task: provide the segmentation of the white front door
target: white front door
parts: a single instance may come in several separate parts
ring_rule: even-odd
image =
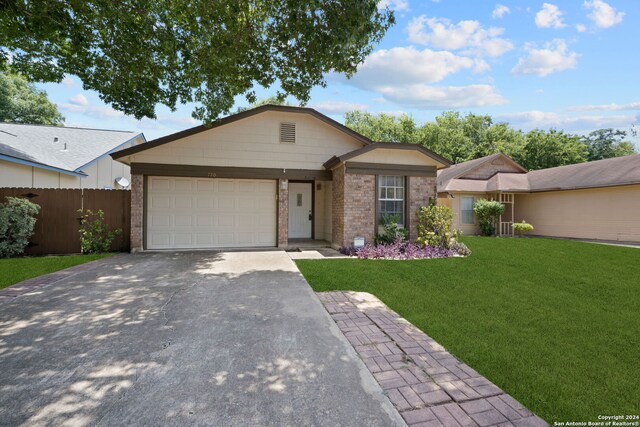
[[[288,238],[312,238],[312,220],[313,208],[312,199],[313,183],[289,183],[288,230]]]

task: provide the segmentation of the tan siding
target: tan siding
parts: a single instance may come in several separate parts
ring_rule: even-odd
[[[378,148],[347,160],[350,162],[377,163],[384,164],[418,165],[423,166],[437,166],[438,164],[435,160],[416,150],[410,150],[388,149]]]
[[[33,167],[33,188],[59,188],[60,182],[59,173],[38,168]]]
[[[533,225],[536,229],[531,234],[547,236],[640,242],[640,185],[605,188],[549,192],[516,195],[515,204],[515,221],[525,220]]]
[[[363,146],[360,142],[317,119],[305,114],[277,112],[267,112],[187,137],[131,156],[131,162],[152,163],[247,167],[314,169],[323,170],[322,164],[335,155],[341,155]],[[296,122],[296,144],[279,143],[279,122]]]
[[[453,215],[453,228],[462,231],[464,235],[476,235],[480,233],[479,225],[474,217],[475,224],[461,224],[461,198],[469,196],[475,198],[476,200],[488,196],[484,194],[458,193],[454,193],[452,198],[447,200],[448,206],[452,209]],[[438,199],[438,204],[443,204],[442,199]]]
[[[32,187],[32,167],[4,161],[0,160],[0,187]]]
[[[315,239],[330,241],[331,239],[331,181],[315,181]],[[321,187],[320,191],[317,189],[319,184]]]

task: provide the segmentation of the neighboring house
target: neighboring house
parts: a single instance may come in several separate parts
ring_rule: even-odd
[[[496,154],[455,165],[441,171],[438,176],[438,187],[439,203],[450,205],[454,214],[454,227],[460,229],[466,234],[479,234],[479,227],[473,213],[473,203],[480,198],[488,198],[500,201],[506,205],[505,214],[500,218],[498,230],[499,235],[513,235],[512,223],[524,220],[536,227],[532,234],[547,236],[635,242],[640,242],[640,154],[534,171],[528,171],[503,154]]]
[[[200,126],[113,153],[112,157],[132,168],[132,221],[131,250],[154,249],[257,247],[286,247],[301,239],[316,239],[337,246],[352,245],[356,235],[371,241],[377,232],[381,215],[385,213],[397,214],[412,238],[416,237],[417,209],[436,196],[436,171],[449,165],[448,161],[419,145],[374,142],[312,109],[296,107],[266,105],[218,120],[210,127]]]
[[[129,167],[113,160],[108,154],[118,150],[140,144],[145,142],[143,134],[130,132],[79,128],[55,126],[0,123],[0,187],[57,188],[80,188],[91,189],[128,188],[116,183],[117,178],[126,178],[119,183],[130,181],[130,172]]]

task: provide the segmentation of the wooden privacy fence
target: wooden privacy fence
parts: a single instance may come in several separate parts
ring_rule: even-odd
[[[41,207],[35,227],[34,234],[30,239],[30,244],[26,251],[27,255],[61,254],[80,253],[80,238],[79,234],[80,220],[79,209],[96,211],[100,209],[105,213],[105,222],[112,229],[121,228],[122,232],[114,241],[112,245],[112,251],[128,251],[130,247],[130,190],[76,189],[47,189],[25,188],[0,188],[0,202],[5,202],[6,196],[27,198]]]

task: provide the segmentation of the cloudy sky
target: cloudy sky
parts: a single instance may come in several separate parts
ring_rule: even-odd
[[[407,111],[421,122],[431,120],[444,110],[491,114],[497,121],[506,121],[523,130],[553,127],[579,133],[605,127],[629,130],[633,124],[640,125],[640,107],[638,39],[640,24],[640,2],[636,0],[566,0],[547,3],[539,1],[507,0],[496,3],[485,0],[382,0],[379,4],[395,10],[397,22],[351,80],[338,75],[328,75],[328,87],[314,89],[309,105],[340,121],[345,111],[355,109],[396,114]],[[183,106],[173,113],[162,107],[158,107],[158,120],[138,121],[112,109],[100,101],[96,93],[84,91],[77,78],[69,76],[62,83],[41,85],[66,117],[66,125],[143,131],[149,140],[199,124],[190,117],[192,106]],[[258,95],[265,97],[275,94],[275,89],[261,88]],[[238,106],[247,104],[239,97]]]

